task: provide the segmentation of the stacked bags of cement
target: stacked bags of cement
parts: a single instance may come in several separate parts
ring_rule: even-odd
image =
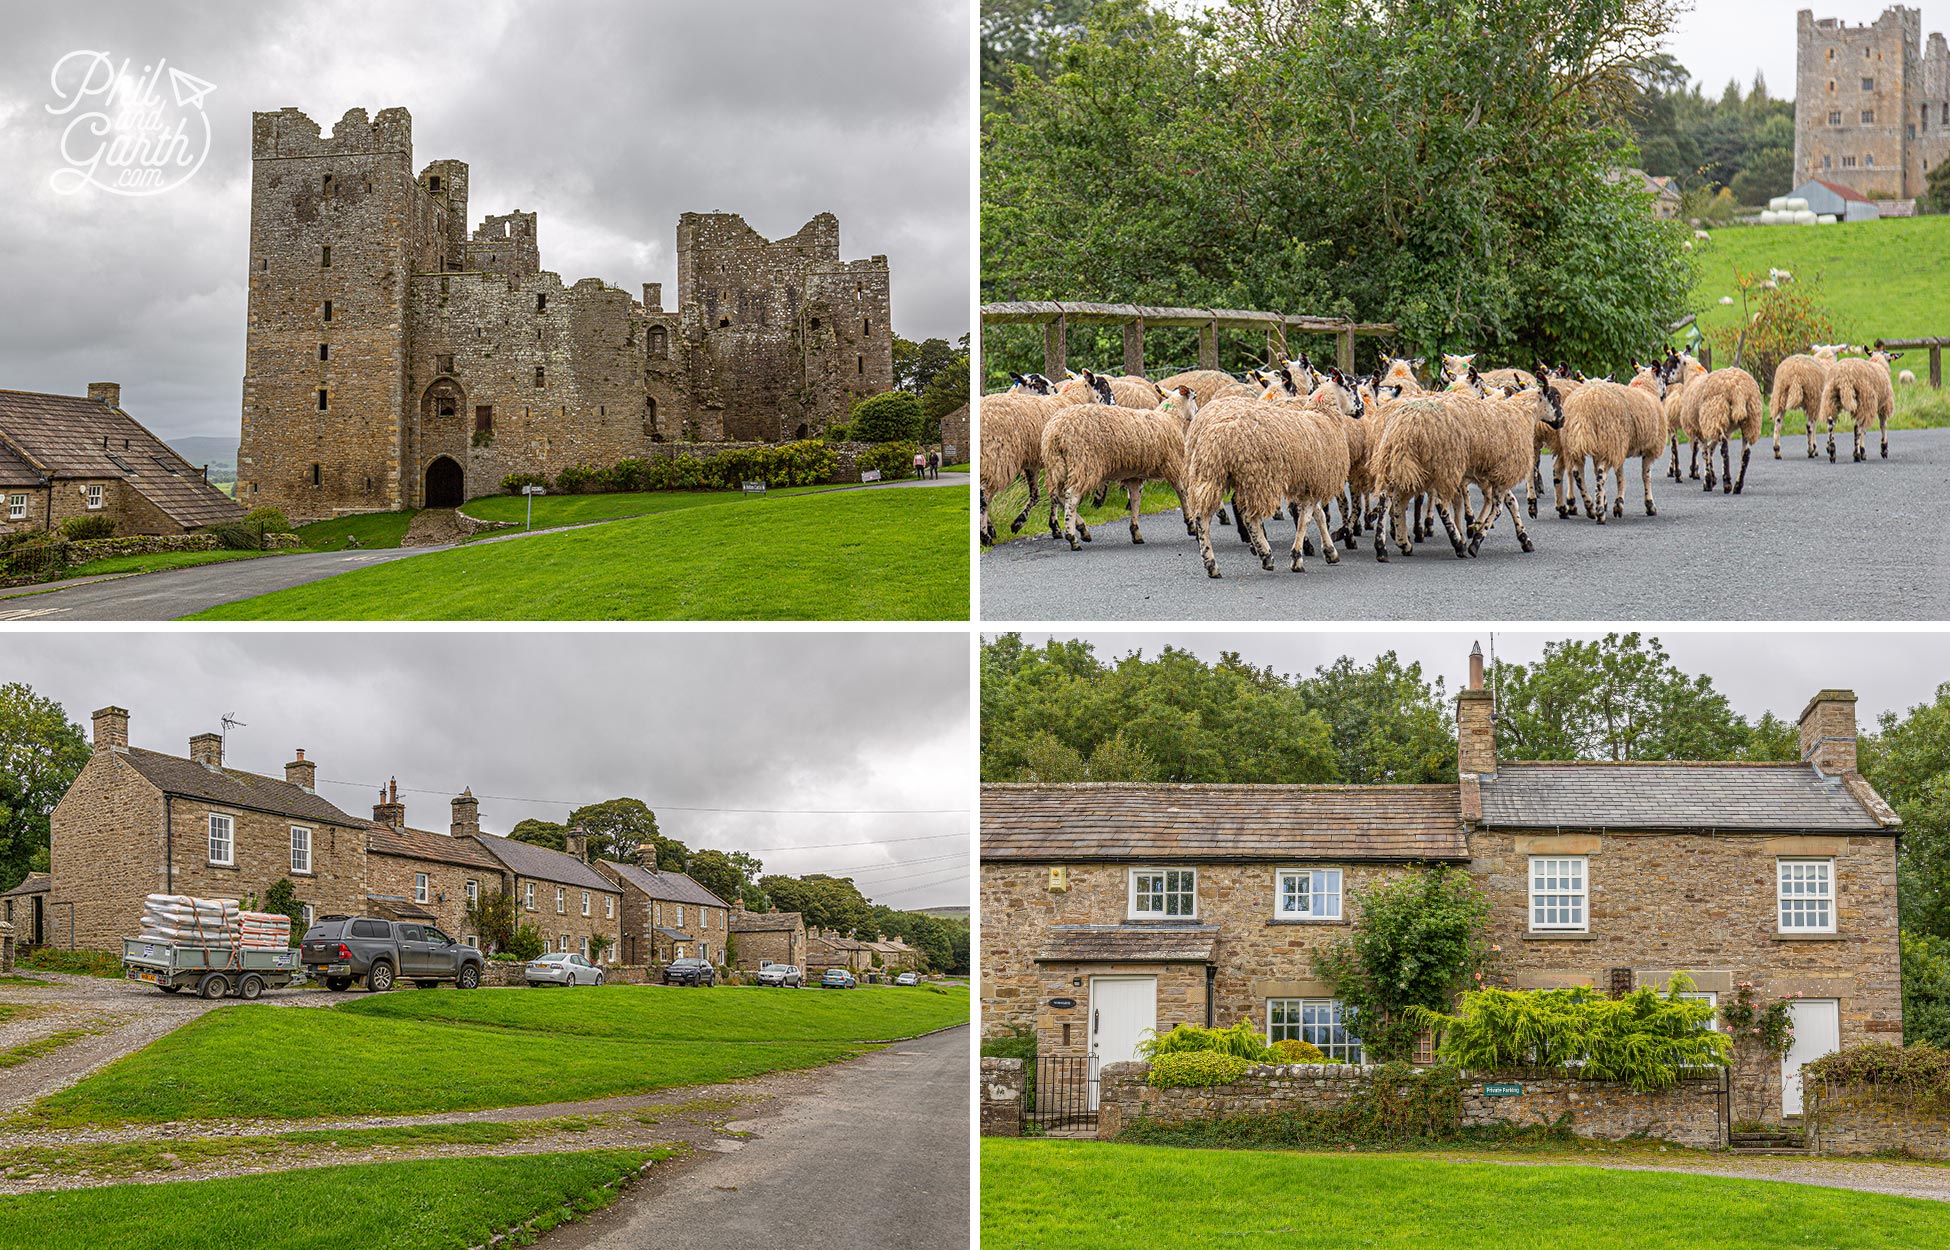
[[[288,915],[245,911],[239,914],[239,945],[245,948],[283,950],[290,948],[291,919]]]
[[[238,937],[241,914],[238,901],[226,899],[206,899],[180,895],[151,894],[146,897],[141,918],[141,935],[144,940],[170,941],[204,945],[235,945]]]

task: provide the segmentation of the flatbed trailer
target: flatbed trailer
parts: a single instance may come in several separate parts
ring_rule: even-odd
[[[186,942],[141,937],[123,939],[124,978],[150,984],[167,994],[189,989],[208,1000],[232,996],[256,1000],[266,988],[283,988],[301,974],[298,949],[273,949]]]

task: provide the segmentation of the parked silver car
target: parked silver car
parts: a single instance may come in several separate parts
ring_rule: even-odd
[[[528,962],[523,976],[530,985],[561,985],[565,986],[588,985],[600,986],[605,982],[602,969],[577,952],[551,952]]]
[[[756,983],[762,986],[803,987],[803,972],[798,966],[781,963],[771,963],[760,969],[756,975]]]
[[[901,972],[894,982],[897,986],[916,986],[921,982],[918,974],[912,971]]]

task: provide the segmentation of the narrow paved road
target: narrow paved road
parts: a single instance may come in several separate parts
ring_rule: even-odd
[[[1208,579],[1177,511],[1143,518],[1144,545],[1133,546],[1121,520],[1104,524],[1078,553],[1043,532],[987,550],[979,559],[982,614],[986,621],[1141,619],[1212,620],[1934,620],[1950,618],[1950,528],[1942,520],[1950,494],[1950,429],[1891,432],[1891,459],[1850,464],[1848,436],[1838,438],[1840,464],[1805,457],[1805,438],[1783,438],[1783,460],[1774,461],[1767,440],[1757,446],[1742,495],[1704,495],[1698,482],[1653,477],[1656,517],[1644,516],[1635,461],[1627,473],[1625,515],[1604,524],[1558,518],[1548,506],[1527,525],[1537,551],[1521,553],[1505,518],[1473,560],[1458,560],[1440,534],[1406,559],[1392,547],[1388,564],[1376,563],[1370,536],[1332,567],[1312,556],[1303,575],[1287,571],[1293,528],[1284,521],[1268,525],[1278,571],[1266,572],[1230,528],[1214,528],[1214,546],[1222,578]]]
[[[729,1154],[674,1169],[669,1180],[657,1174],[606,1210],[541,1240],[546,1250],[722,1250],[726,1247],[789,1247],[793,1250],[967,1250],[969,1244],[970,1033],[966,1026],[893,1045],[874,1055],[823,1071],[817,1088],[770,1117],[728,1125],[754,1132]]]
[[[306,584],[378,564],[449,550],[452,544],[408,548],[306,553],[224,562],[137,575],[84,581],[65,587],[17,588],[0,594],[0,621],[119,620],[144,621],[173,620],[224,604]],[[968,487],[969,474],[945,473],[940,478],[836,487],[835,492],[926,487]],[[476,542],[515,541],[580,525],[528,532],[511,532],[483,538]]]

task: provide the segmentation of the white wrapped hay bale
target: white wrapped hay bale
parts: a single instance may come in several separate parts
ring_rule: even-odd
[[[1805,198],[1795,197],[1786,200],[1784,207],[1789,212],[1797,213],[1809,210],[1809,203]]]
[[[1781,196],[1770,198],[1767,205],[1767,210],[1776,213],[1782,212],[1787,209],[1788,203],[1787,197]]]
[[[1806,225],[1812,225],[1817,224],[1817,214],[1805,208],[1793,212],[1793,220],[1795,224]]]

